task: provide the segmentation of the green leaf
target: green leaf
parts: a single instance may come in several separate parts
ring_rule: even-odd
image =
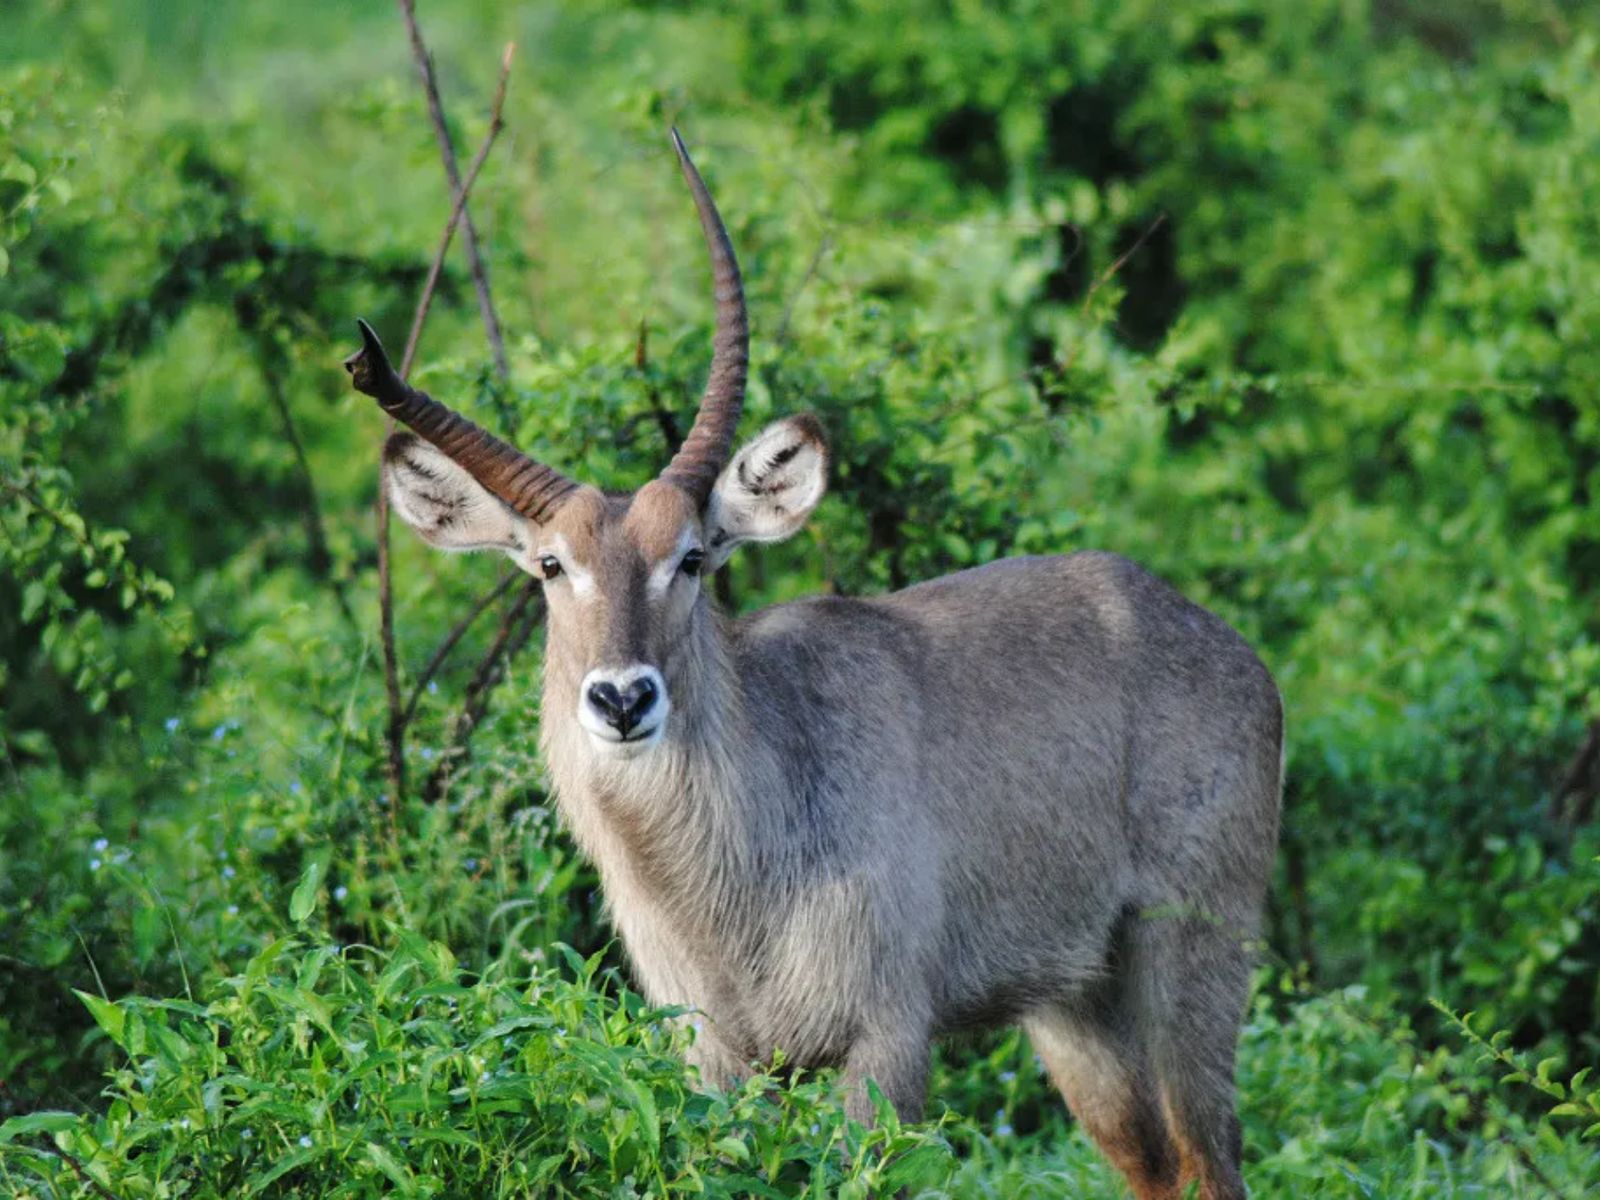
[[[73,988],[75,994],[84,1003],[99,1026],[118,1046],[126,1049],[125,1038],[126,1012],[116,1004],[97,996]]]
[[[319,862],[313,861],[306,866],[300,881],[292,893],[289,906],[289,916],[295,923],[302,923],[310,916],[315,907],[321,870]]]
[[[883,1190],[886,1194],[905,1188],[928,1186],[936,1177],[946,1169],[951,1160],[951,1154],[947,1147],[939,1144],[925,1144],[911,1149],[893,1161],[882,1174]]]
[[[412,1196],[417,1195],[417,1185],[415,1177],[411,1171],[389,1151],[375,1142],[367,1142],[365,1149],[368,1160],[400,1189],[403,1195]]]
[[[81,1118],[78,1114],[60,1111],[41,1111],[9,1119],[0,1125],[0,1145],[39,1133],[52,1133],[61,1132],[75,1127]]]
[[[317,1157],[320,1151],[315,1148],[300,1150],[274,1162],[269,1168],[250,1177],[246,1182],[246,1191],[260,1191],[283,1176]]]

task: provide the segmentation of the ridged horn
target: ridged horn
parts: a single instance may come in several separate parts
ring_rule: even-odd
[[[379,338],[367,322],[357,319],[364,346],[343,361],[356,389],[376,400],[385,411],[439,449],[514,510],[542,524],[579,485],[559,472],[542,464],[402,380],[391,365]]]
[[[729,454],[742,408],[748,368],[748,321],[740,272],[728,234],[708,189],[692,161],[676,128],[670,132],[679,163],[696,205],[711,260],[716,302],[716,323],[710,372],[693,427],[660,478],[681,488],[699,503],[704,504]]]

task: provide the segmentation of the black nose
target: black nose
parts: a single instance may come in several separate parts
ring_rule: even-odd
[[[621,690],[608,681],[600,681],[591,685],[587,693],[588,701],[622,737],[626,738],[629,732],[637,726],[653,707],[657,698],[657,687],[648,675],[638,677]]]

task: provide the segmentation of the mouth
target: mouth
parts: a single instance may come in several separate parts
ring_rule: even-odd
[[[586,730],[595,748],[603,753],[618,755],[632,755],[652,747],[661,741],[665,722],[659,722],[647,729],[634,729],[624,736],[607,727],[603,732],[590,728]]]

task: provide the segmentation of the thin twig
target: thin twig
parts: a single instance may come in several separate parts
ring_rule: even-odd
[[[1109,283],[1143,245],[1167,221],[1167,214],[1163,211],[1111,265],[1096,278],[1087,291],[1080,307],[1080,317],[1086,317],[1098,292]],[[1084,338],[1079,337],[1073,344],[1067,356],[1059,362],[1058,369],[1063,375],[1071,368],[1084,343]]]
[[[1571,828],[1576,829],[1587,821],[1594,803],[1596,792],[1600,792],[1600,781],[1590,782],[1600,762],[1600,719],[1590,725],[1584,742],[1569,764],[1561,781],[1552,793],[1550,803],[1550,816],[1557,821],[1565,819]],[[1569,811],[1565,802],[1569,796],[1576,797]]]
[[[509,42],[503,53],[501,71],[491,108],[489,127],[464,179],[456,186],[451,213],[443,232],[420,297],[406,345],[400,372],[402,379],[408,376],[444,262],[457,227],[463,221],[469,194],[503,125],[502,113],[515,46]],[[408,7],[408,0],[402,0],[402,7]]]
[[[675,415],[663,404],[659,388],[651,380],[646,387],[650,416],[654,419],[665,443],[666,458],[670,459],[680,447],[682,440]],[[643,378],[648,378],[648,328],[645,319],[640,320],[635,348],[635,368]]]
[[[377,510],[380,625],[388,714],[386,764],[393,796],[390,811],[391,831],[404,790],[404,738],[408,713],[401,703],[394,632],[392,575],[390,557],[390,507],[380,462]],[[489,128],[465,178],[456,190],[452,208],[419,298],[400,370],[402,379],[408,376],[453,235],[464,214],[469,193],[503,124],[502,112],[515,45],[508,43],[503,54],[501,72],[492,104]],[[392,417],[386,421],[386,438],[394,433],[395,423]],[[410,3],[402,0],[402,8],[412,17]]]
[[[404,725],[399,686],[393,615],[393,600],[390,546],[390,509],[383,466],[380,461],[377,504],[378,580],[380,615],[380,629],[388,719],[386,731],[386,768],[391,792],[389,812],[391,828],[395,820],[394,814],[403,798],[405,782],[404,757]],[[386,438],[394,433],[394,421],[391,417],[386,423]]]
[[[431,56],[422,38],[415,11],[414,0],[398,0],[406,25],[414,59],[419,73],[442,161],[453,195],[459,195],[468,190],[459,173],[455,148],[444,113]],[[481,317],[494,359],[498,376],[504,382],[509,376],[508,362],[474,222],[469,213],[463,216],[463,239],[478,300]]]
[[[278,415],[298,468],[303,492],[303,519],[309,544],[312,573],[331,586],[342,614],[354,626],[356,621],[342,581],[333,575],[333,560],[328,544],[319,496],[307,453],[300,437],[278,371],[263,368],[262,375],[267,392]]]
[[[413,719],[421,697],[430,682],[447,657],[477,618],[502,596],[519,577],[517,571],[507,573],[496,585],[482,596],[463,619],[459,621],[439,644],[418,676],[403,713],[402,721],[407,727]]]
[[[464,762],[469,752],[471,738],[486,711],[494,689],[505,679],[509,663],[526,644],[544,615],[540,582],[530,577],[506,611],[493,642],[480,661],[465,691],[462,708],[456,719],[450,744],[440,757],[424,788],[424,799],[433,803],[443,795],[457,766]]]
[[[787,302],[777,327],[773,344],[780,349],[789,342],[792,318],[797,304],[801,296],[817,274],[823,260],[833,245],[831,232],[825,232],[810,260],[804,275]]]
[[[46,1153],[52,1153],[64,1160],[77,1176],[81,1182],[92,1188],[104,1200],[118,1200],[118,1197],[87,1172],[82,1162],[69,1152],[53,1144]]]

